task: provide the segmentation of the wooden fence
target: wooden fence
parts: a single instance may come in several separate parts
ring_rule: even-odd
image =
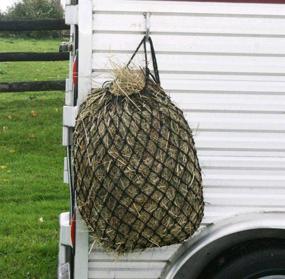
[[[66,25],[63,19],[50,19],[46,20],[27,20],[5,21],[0,21],[0,32],[25,31],[68,30],[70,27]],[[4,83],[0,83],[0,93],[9,92],[41,91],[50,91],[65,90],[65,80],[56,80],[54,81],[38,81],[34,82],[30,81],[22,82]],[[50,52],[46,53],[24,52],[8,52],[4,53],[0,53],[0,62],[32,61],[60,61],[69,60],[69,52]]]

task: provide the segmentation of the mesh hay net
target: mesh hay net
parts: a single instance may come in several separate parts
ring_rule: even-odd
[[[117,76],[116,80],[107,84],[101,88],[94,90],[81,105],[77,119],[74,135],[74,175],[77,203],[80,212],[96,242],[108,250],[123,253],[150,247],[159,247],[179,243],[190,237],[198,228],[202,219],[204,206],[203,197],[201,172],[192,133],[182,111],[173,104],[168,96],[160,86],[159,81],[158,70],[153,77],[147,68],[140,70],[121,69]],[[144,38],[141,44],[146,44],[146,40],[150,40],[153,60],[155,58],[151,39]]]

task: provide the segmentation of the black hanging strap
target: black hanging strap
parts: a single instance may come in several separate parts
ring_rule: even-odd
[[[126,66],[126,67],[130,67],[129,66],[138,52],[141,47],[143,46],[144,50],[145,59],[146,79],[146,84],[150,76],[152,76],[152,77],[156,83],[160,84],[160,78],[159,73],[156,56],[154,47],[153,42],[150,36],[144,36],[142,40],[139,44],[137,48],[130,59]],[[153,76],[150,70],[149,71],[148,61],[147,48],[146,43],[149,42],[150,46],[151,56],[154,70],[154,74]]]
[[[150,42],[151,53],[153,65],[155,78],[157,83],[160,84],[160,79],[158,67],[155,51],[154,47],[153,42],[150,36],[148,38],[149,44]]]
[[[139,44],[132,56],[126,66],[126,67],[130,67],[129,66],[138,52],[141,47],[145,42],[146,39],[145,36]]]

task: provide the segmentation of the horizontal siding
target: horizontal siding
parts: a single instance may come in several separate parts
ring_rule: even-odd
[[[190,54],[159,54],[157,58],[160,72],[163,73],[195,73],[218,74],[252,75],[280,75],[285,76],[285,57],[257,57],[233,56],[229,57],[216,55],[205,55],[201,56]],[[105,53],[94,53],[93,58],[93,69],[98,69],[111,70],[111,65],[110,61],[122,65],[130,58],[130,55],[113,52],[107,52]],[[143,54],[137,56],[134,60],[134,65],[141,65],[143,62]],[[168,59],[171,55],[172,59]]]
[[[275,37],[268,40],[268,38],[255,36],[249,37],[244,36],[242,40],[237,36],[214,35],[196,34],[188,35],[186,41],[184,35],[177,33],[172,37],[175,39],[169,39],[169,34],[158,34],[156,33],[152,35],[153,40],[154,40],[157,53],[176,53],[201,55],[206,54],[217,54],[234,56],[235,55],[260,56],[285,56],[285,41],[283,37],[281,38]],[[103,52],[112,49],[112,52],[120,52],[131,53],[131,50],[135,49],[138,43],[138,36],[139,32],[134,33],[130,33],[127,31],[118,33],[114,32],[112,34],[112,38],[117,42],[115,46],[113,46],[110,40],[110,32],[105,32],[103,28],[100,32],[95,29],[93,37],[93,50],[97,52]],[[180,44],[176,44],[178,40]],[[208,47],[210,43],[211,48]]]
[[[206,206],[203,225],[211,224],[228,217],[243,213],[270,211],[285,211],[285,5],[270,5],[182,2],[167,1],[167,4],[156,1],[93,0],[93,87],[100,86],[106,79],[110,79],[110,61],[125,65],[141,38],[145,27],[143,12],[151,12],[151,32],[157,53],[157,57],[161,75],[162,85],[177,105],[184,110],[184,114],[193,131],[203,173],[204,189]],[[89,277],[94,279],[121,278],[159,278],[161,270],[178,246],[150,249],[145,252],[117,258],[97,248],[89,255]],[[143,66],[143,57],[140,52],[135,63]]]
[[[227,205],[219,206],[212,206],[208,205],[205,209],[205,213],[206,215],[204,219],[204,222],[208,224],[214,223],[221,220],[225,218],[229,218],[240,214],[246,214],[260,212],[284,212],[284,206],[278,207],[274,207],[266,206],[268,207],[260,206],[239,205],[225,206]]]
[[[136,252],[124,255],[116,256],[116,258],[112,258],[107,254],[106,254],[102,248],[97,247],[94,249],[94,253],[90,254],[89,260],[92,262],[96,261],[101,262],[109,261],[114,262],[112,261],[119,262],[149,262],[150,260],[153,262],[166,262],[169,258],[177,249],[180,245],[173,245],[170,247],[164,247],[152,249],[147,249],[143,252]]]
[[[187,94],[187,92],[171,92],[169,94],[174,102],[176,102],[179,106],[181,108],[187,111],[190,107],[192,111],[212,111],[234,112],[234,111],[247,113],[274,114],[276,115],[283,114],[285,110],[285,95],[278,95],[272,98],[272,94],[264,95],[260,99],[260,95],[252,95],[248,94],[246,97],[247,101],[245,104],[244,100],[245,96],[241,95],[228,93],[229,94],[212,94],[205,92],[204,93],[201,101],[201,93],[197,92],[191,92],[191,94]]]
[[[262,170],[266,169],[267,170],[276,170],[285,171],[285,157],[262,158],[250,157],[214,157],[216,158],[210,157],[200,157],[200,165],[205,169],[218,169],[222,168],[227,169],[245,169],[249,170],[253,169]]]
[[[132,279],[136,278],[141,279],[150,279],[159,278],[161,271],[171,256],[173,255],[180,245],[172,245],[174,246],[160,248],[148,249],[143,252],[138,252],[120,256],[113,257],[109,255],[101,249],[97,248],[90,254],[89,261],[89,278],[92,279],[105,279],[110,278],[127,279]]]
[[[267,94],[271,96],[274,95],[285,95],[285,81],[284,77],[272,76],[249,76],[225,75],[216,75],[182,74],[178,75],[173,73],[163,73],[161,77],[164,89],[170,94],[178,92],[185,93],[190,93],[197,92],[200,94],[210,93],[214,95],[213,97],[218,96],[221,94],[227,94],[254,95],[263,95]],[[100,86],[105,81],[110,79],[111,77],[107,70],[101,71],[94,69],[93,80],[93,87]],[[200,103],[204,101],[201,95]],[[243,105],[247,105],[245,101]],[[243,99],[243,96],[238,97]],[[274,102],[273,97],[271,102]],[[186,98],[192,97],[190,95]]]
[[[102,270],[100,269],[94,269],[94,271],[91,267],[89,270],[89,279],[108,279],[112,278],[121,279],[155,279],[159,277],[161,273],[161,269],[151,269],[153,268],[147,269],[140,269],[140,265],[136,265],[138,266],[132,270],[133,269],[127,269],[121,268],[119,274],[116,270],[112,270],[108,268]]]
[[[259,4],[261,5],[251,4],[214,3],[182,2],[178,3],[174,1],[168,1],[164,4],[160,1],[147,1],[127,0],[129,1],[121,0],[93,0],[94,13],[102,12],[121,13],[139,13],[148,11],[154,13],[162,14],[201,15],[218,15],[222,17],[226,15],[236,17],[240,17],[242,16],[247,17],[278,18],[278,17],[285,18],[285,9],[284,5],[277,5]]]
[[[284,133],[285,131],[285,122],[284,115],[267,114],[259,113],[252,114],[248,113],[228,113],[226,114],[222,112],[185,112],[184,115],[193,129],[198,130],[205,131],[203,130],[212,131],[261,131],[277,132]]]
[[[285,35],[284,24],[285,26],[285,18],[272,18],[266,21],[263,17],[233,17],[225,15],[222,16],[218,15],[214,16],[200,15],[184,15],[154,14],[151,19],[151,31],[155,34],[173,34],[174,38],[178,35],[185,34],[183,35],[196,34],[213,35],[220,34],[223,36],[231,35],[254,36],[261,36],[280,37]],[[109,31],[113,33],[121,32],[134,33],[144,32],[145,28],[145,23],[143,15],[141,13],[137,12],[133,14],[115,14],[105,12],[107,13],[95,13],[93,23],[95,32]]]

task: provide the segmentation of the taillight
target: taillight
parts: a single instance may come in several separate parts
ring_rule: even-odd
[[[76,55],[73,62],[73,85],[76,86],[78,85],[78,56]]]
[[[75,213],[72,217],[71,222],[71,239],[72,245],[74,248],[75,242],[75,236],[76,224],[76,220]]]

